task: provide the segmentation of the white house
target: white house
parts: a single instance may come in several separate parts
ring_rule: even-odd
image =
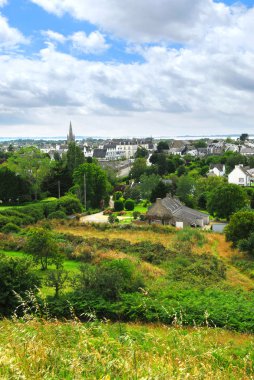
[[[84,144],[83,150],[84,156],[87,157],[93,157],[94,149],[93,151],[92,147],[85,145]]]
[[[244,165],[236,165],[232,172],[228,174],[228,183],[244,186],[251,186],[251,183],[254,183],[254,177],[251,173],[250,170],[242,166]]]
[[[210,169],[208,175],[211,176],[216,176],[221,177],[225,175],[225,165],[223,164],[212,164],[210,167]]]

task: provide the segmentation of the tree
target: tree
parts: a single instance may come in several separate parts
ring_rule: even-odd
[[[112,188],[107,178],[106,172],[96,163],[87,163],[83,164],[76,168],[73,174],[74,184],[79,187],[82,199],[84,200],[83,195],[84,197],[84,176],[85,174],[86,188],[86,198],[88,207],[97,208],[101,206],[101,201],[106,201]]]
[[[183,165],[179,166],[177,169],[177,173],[178,177],[179,177],[183,176],[186,172],[187,171],[185,166]]]
[[[226,238],[229,241],[233,242],[234,246],[236,246],[240,240],[247,239],[248,239],[251,233],[253,233],[254,229],[254,211],[249,210],[251,211],[240,211],[235,213],[230,219],[230,221],[225,230]]]
[[[146,160],[145,158],[138,158],[135,160],[130,172],[130,177],[134,179],[135,179],[136,182],[139,182],[140,176],[145,173],[146,169],[147,169],[147,165]]]
[[[150,199],[152,191],[153,191],[160,181],[160,176],[155,174],[148,175],[146,174],[142,174],[140,178],[140,185],[141,197],[144,199]]]
[[[62,160],[57,160],[59,161],[53,161],[52,166],[51,164],[50,170],[46,177],[43,180],[42,185],[41,187],[43,192],[47,192],[48,195],[52,197],[58,197],[59,195],[59,189],[60,191],[60,196],[61,196],[68,192],[72,185],[72,177],[66,165],[66,162]]]
[[[232,184],[225,184],[216,188],[209,194],[208,199],[207,207],[209,212],[215,215],[220,218],[225,218],[229,221],[230,216],[241,209],[245,207],[247,203],[247,197],[242,187]]]
[[[135,184],[131,186],[127,186],[125,190],[123,195],[124,199],[128,199],[129,198],[133,199],[137,202],[139,202],[141,198],[140,185]]]
[[[195,148],[206,148],[207,146],[207,144],[205,140],[201,139],[195,142],[194,143]]]
[[[240,137],[240,141],[242,142],[246,142],[244,141],[249,139],[249,135],[246,133],[242,133]]]
[[[77,146],[76,142],[73,141],[68,144],[67,159],[67,168],[71,176],[72,176],[74,171],[79,165],[83,164],[85,160],[83,151],[81,149],[79,146]]]
[[[169,173],[170,174],[175,172],[176,168],[176,167],[175,163],[173,159],[168,159],[167,162],[167,173]]]
[[[150,200],[153,204],[155,202],[157,198],[161,198],[161,199],[165,198],[168,192],[168,188],[161,180],[156,187],[155,187],[151,193],[151,197]]]
[[[55,293],[54,297],[57,298],[59,297],[59,294],[62,289],[64,289],[69,279],[69,275],[67,271],[63,270],[63,268],[62,267],[58,268],[60,269],[52,270],[48,273],[46,281],[46,285],[50,287],[53,287],[55,291]]]
[[[190,207],[194,207],[195,205],[195,180],[193,177],[186,175],[187,176],[182,176],[180,177],[177,185],[177,189],[176,193],[180,200]]]
[[[50,158],[38,149],[34,147],[29,147],[27,148],[22,148],[16,152],[7,160],[7,164],[8,168],[20,176],[29,183],[36,200],[40,191],[41,185],[44,179],[48,175],[50,168]]]
[[[136,152],[135,154],[135,158],[148,158],[149,154],[148,150],[143,147],[138,147]]]
[[[30,187],[28,182],[19,175],[7,168],[8,167],[2,166],[4,167],[0,167],[0,200],[4,202],[2,203],[6,203],[10,200],[13,202],[18,202],[27,199],[27,195],[30,191]]]
[[[31,254],[32,254],[34,259],[35,263],[41,263],[41,270],[47,270],[49,262],[53,262],[58,263],[58,258],[60,257],[58,248],[57,244],[54,239],[52,232],[46,229],[36,227],[30,230],[27,241],[26,246],[26,251]]]
[[[169,145],[167,141],[160,141],[157,146],[157,150],[158,152],[162,152],[164,150],[169,150]]]
[[[9,258],[4,255],[0,255],[0,317],[6,316],[4,317],[10,316],[18,305],[18,300],[15,296],[14,292],[21,297],[25,296],[26,292],[31,290],[36,293],[41,283],[39,277],[34,273],[34,269],[31,261],[27,259]]]

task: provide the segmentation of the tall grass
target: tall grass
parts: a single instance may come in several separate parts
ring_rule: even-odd
[[[162,326],[151,326],[93,323],[82,324],[76,321],[67,323],[31,321],[27,323],[13,322],[5,320],[0,323],[0,379],[77,379],[102,379],[106,380],[129,379],[207,379],[226,380],[253,379],[254,340],[252,336],[236,334],[222,330],[200,329],[167,328]]]

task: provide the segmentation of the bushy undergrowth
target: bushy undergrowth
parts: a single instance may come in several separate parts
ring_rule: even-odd
[[[108,238],[106,233],[101,235],[105,238],[91,237],[92,227],[89,231],[89,237],[75,236],[69,233],[62,233],[52,230],[58,222],[47,221],[51,230],[51,234],[61,253],[70,266],[75,266],[74,275],[65,291],[59,293],[57,298],[48,295],[46,313],[52,317],[63,318],[72,318],[72,312],[84,321],[92,314],[101,319],[128,321],[159,322],[167,324],[173,324],[177,321],[184,325],[204,325],[224,327],[241,331],[254,332],[254,317],[252,312],[254,299],[253,293],[235,288],[229,285],[225,263],[213,254],[206,252],[209,235],[197,230],[189,229],[172,233],[170,229],[161,230],[164,244],[168,241],[167,247],[157,242],[141,240],[132,242],[120,238],[116,239]],[[29,231],[24,230],[17,235],[8,235],[0,234],[0,249],[10,249],[15,246],[24,248]],[[39,306],[42,302],[40,297],[36,299]],[[157,241],[160,228],[155,232]],[[143,237],[142,231],[147,230],[137,227]],[[45,228],[44,222],[39,223]],[[119,225],[118,232],[122,231]],[[79,273],[79,265],[82,269]]]
[[[65,196],[57,200],[41,202],[31,205],[16,207],[11,207],[6,209],[0,210],[0,230],[9,223],[12,223],[18,226],[24,226],[35,223],[45,218],[52,218],[52,213],[54,218],[59,219],[63,219],[68,215],[75,213],[78,213],[82,211],[82,206],[80,202],[76,197],[72,196]]]

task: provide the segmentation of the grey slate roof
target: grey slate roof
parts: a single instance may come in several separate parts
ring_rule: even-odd
[[[106,156],[107,150],[105,149],[94,149],[93,156],[93,157],[98,158],[105,158]]]
[[[219,171],[223,171],[224,167],[224,165],[222,164],[211,164],[210,166],[210,170],[211,169],[217,168]]]
[[[204,213],[190,208],[182,204],[179,199],[168,196],[163,199],[157,199],[155,204],[147,211],[147,216],[154,217],[169,218],[176,221],[183,221],[189,225],[196,224],[198,221],[206,219],[209,217],[209,214]]]

